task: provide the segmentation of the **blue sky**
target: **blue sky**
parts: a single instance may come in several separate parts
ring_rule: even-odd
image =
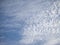
[[[0,2],[0,45],[60,45],[60,1],[58,0],[0,0],[1,4]]]

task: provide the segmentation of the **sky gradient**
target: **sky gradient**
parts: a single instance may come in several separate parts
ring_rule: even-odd
[[[60,0],[0,0],[0,45],[60,45]]]

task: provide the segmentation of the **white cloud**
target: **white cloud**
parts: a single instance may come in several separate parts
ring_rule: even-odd
[[[58,9],[56,10],[54,3],[57,3],[57,2],[53,2],[53,4],[52,5],[50,5],[50,8],[49,7],[47,7],[48,9],[45,10],[38,10],[38,9],[41,9],[41,8],[38,8],[39,6],[33,5],[33,7],[31,9],[30,8],[28,9],[29,11],[31,10],[31,11],[33,11],[33,12],[36,11],[35,13],[33,13],[33,16],[31,16],[31,17],[27,18],[26,23],[28,24],[24,28],[23,36],[25,36],[19,41],[25,44],[29,45],[29,44],[35,43],[37,40],[46,40],[46,41],[49,40],[47,43],[47,45],[51,43],[51,45],[55,44],[58,41],[54,39],[52,40],[52,37],[56,38],[57,37],[57,35],[60,35],[58,33],[56,33],[56,31],[58,28],[60,29],[58,25],[60,25],[60,24],[58,23],[59,21],[57,17],[59,16],[59,14],[56,14],[56,12],[53,11],[53,9],[51,9],[51,8],[54,8],[54,10],[56,10],[57,11]],[[33,10],[33,7],[35,7],[35,9]],[[50,16],[53,15],[53,17]],[[58,20],[58,22],[56,22]],[[51,39],[50,41],[49,39]],[[55,31],[55,34],[54,31]],[[48,10],[48,12],[47,11]],[[56,16],[56,15],[58,15]],[[59,36],[58,37],[59,38]],[[29,41],[27,42],[27,41]],[[43,6],[43,5],[42,5]],[[58,7],[58,6],[57,6]],[[45,8],[45,7],[44,7]],[[42,8],[43,9],[43,8]],[[30,9],[30,10],[29,10]],[[56,19],[57,18],[57,19]],[[52,32],[53,31],[53,32]],[[51,37],[51,38],[50,37]],[[52,42],[51,42],[52,41]],[[46,45],[46,44],[45,45]]]
[[[60,39],[52,38],[51,39],[47,41],[48,42],[43,45],[57,45],[60,41]]]
[[[17,0],[19,1],[15,0],[13,4],[12,0],[10,1],[12,2],[8,1],[6,4],[6,2],[2,4],[2,7],[4,7],[4,10],[1,12],[4,12],[4,14],[10,16],[14,16],[14,18],[10,20],[5,21],[6,23],[10,21],[10,23],[9,24],[3,24],[3,27],[5,25],[5,27],[19,28],[20,28],[21,24],[20,26],[20,23],[17,22],[20,22],[22,20],[26,22],[28,24],[24,25],[23,30],[24,30],[22,35],[23,35],[22,39],[17,42],[19,43],[23,43],[21,44],[27,45],[37,42],[37,40],[45,40],[52,39],[48,41],[45,45],[47,44],[47,45],[51,43],[51,45],[56,43],[57,41],[58,43],[58,38],[57,40],[53,39],[50,38],[55,37],[57,37],[58,34],[57,33],[53,33],[50,31],[53,31],[51,30],[56,31],[56,29],[60,29],[59,27],[60,23],[58,23],[60,18],[58,20],[57,16],[58,17],[60,13],[60,3],[59,4],[60,1],[54,2],[52,2],[52,0],[51,1],[49,0],[48,1],[44,0],[34,0],[36,1],[32,0],[31,1],[29,0],[25,1]],[[56,16],[56,12],[58,11],[58,13]],[[57,8],[58,6],[59,8],[59,9]],[[52,5],[50,4],[53,3]],[[56,2],[56,6],[55,4]]]

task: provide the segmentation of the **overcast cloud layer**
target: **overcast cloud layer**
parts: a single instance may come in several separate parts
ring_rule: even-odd
[[[60,45],[60,1],[58,0],[0,0],[0,45]]]

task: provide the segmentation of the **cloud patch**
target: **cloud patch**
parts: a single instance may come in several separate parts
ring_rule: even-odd
[[[5,2],[1,3],[1,7],[0,5],[1,9],[0,11],[1,15],[1,22],[0,29],[1,27],[1,32],[5,34],[6,34],[6,32],[8,37],[4,38],[8,41],[0,43],[2,45],[7,44],[5,45],[10,45],[8,44],[13,45],[46,45],[47,43],[47,45],[51,43],[51,44],[55,44],[57,42],[59,42],[57,41],[60,39],[60,31],[59,32],[60,28],[59,29],[60,25],[60,19],[59,21],[60,17],[59,19],[60,14],[59,16],[60,12],[60,2],[59,4],[60,1],[56,0],[58,1],[46,0],[9,0],[11,1],[5,0]],[[11,39],[12,37],[17,39],[17,37],[21,37],[21,39],[19,38],[16,42],[14,38],[13,42]],[[3,38],[4,34],[2,37],[0,37],[1,38]],[[14,37],[15,34],[16,37]],[[10,38],[9,36],[10,34]],[[53,40],[52,38],[53,36]],[[59,39],[56,39],[58,38],[59,38]],[[7,38],[9,39],[6,39]]]
[[[27,25],[24,27],[24,33],[23,34],[24,37],[22,38],[22,40],[19,41],[22,41],[23,44],[30,45],[31,44],[34,45],[33,43],[36,43],[37,41],[44,40],[43,42],[46,41],[47,42],[47,45],[51,43],[53,45],[53,44],[55,45],[54,43],[58,40],[55,40],[56,38],[59,38],[60,36],[59,35],[60,35],[60,33],[59,33],[60,31],[59,30],[60,28],[59,28],[60,23],[59,23],[59,13],[57,13],[58,10],[60,10],[60,9],[57,8],[60,7],[60,6],[58,6],[59,5],[59,1],[55,1],[55,2],[54,1],[52,5],[50,5],[50,7],[48,7],[48,9],[45,9],[45,10],[41,10],[41,12],[37,11],[34,13],[35,15],[32,16],[31,17],[29,17],[29,19],[27,19],[27,21],[26,21]],[[51,39],[52,42],[48,41],[49,39]],[[52,37],[54,37],[55,39],[52,40]],[[37,12],[39,12],[38,14]],[[43,43],[42,45],[44,45]],[[27,41],[29,41],[27,42]],[[37,8],[37,7],[36,7]],[[45,7],[44,7],[45,8]],[[41,8],[40,9],[41,9]],[[43,8],[42,8],[43,9]],[[37,9],[38,10],[38,9]],[[58,17],[58,18],[57,18]],[[58,31],[59,31],[59,32]],[[51,37],[51,38],[50,38]],[[25,43],[26,42],[26,43]],[[40,45],[40,44],[39,45]]]

